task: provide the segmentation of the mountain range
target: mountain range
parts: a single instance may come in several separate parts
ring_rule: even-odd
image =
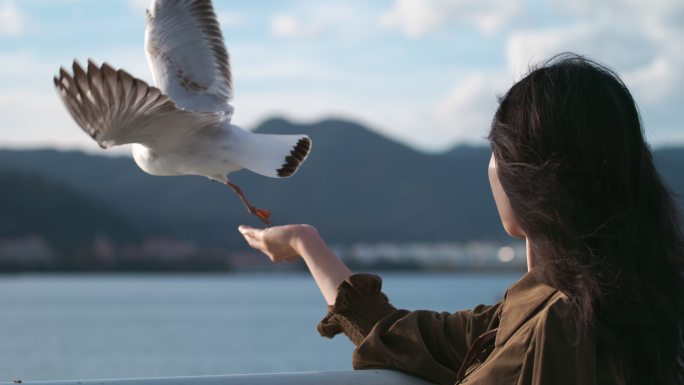
[[[262,133],[307,134],[314,140],[310,157],[295,176],[287,179],[271,179],[243,171],[231,175],[231,180],[242,188],[255,206],[272,210],[274,224],[311,223],[331,244],[347,244],[365,242],[412,242],[487,240],[497,241],[505,238],[491,194],[486,172],[491,151],[486,147],[459,146],[440,154],[423,153],[379,135],[357,123],[340,120],[327,120],[303,126],[279,118],[266,121],[255,130]],[[225,186],[202,177],[153,177],[142,172],[130,157],[94,155],[74,151],[2,149],[0,153],[0,238],[32,232],[45,235],[47,239],[70,239],[61,244],[74,245],[79,237],[90,243],[94,234],[105,234],[115,240],[128,241],[151,235],[169,236],[203,245],[240,249],[246,247],[236,229],[239,224],[261,225],[257,219],[248,214],[237,197]],[[684,148],[664,148],[653,151],[660,172],[675,192],[684,193]]]

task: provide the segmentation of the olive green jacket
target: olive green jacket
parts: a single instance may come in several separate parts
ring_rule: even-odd
[[[318,327],[320,334],[329,338],[339,333],[345,333],[356,346],[353,356],[353,368],[358,369],[385,368],[397,370],[441,384],[528,384],[569,385],[624,384],[622,370],[608,357],[596,357],[595,339],[589,334],[578,333],[570,317],[571,304],[562,292],[541,282],[534,268],[508,289],[503,300],[491,306],[480,305],[471,310],[465,310],[454,313],[398,310],[391,305],[381,290],[381,280],[378,276],[361,274],[353,275],[340,285],[336,301]]]

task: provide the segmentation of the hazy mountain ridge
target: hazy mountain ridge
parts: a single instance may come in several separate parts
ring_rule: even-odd
[[[330,243],[377,242],[494,240],[505,238],[491,194],[486,173],[490,152],[486,147],[457,147],[443,154],[425,154],[387,139],[355,123],[337,120],[328,120],[308,125],[297,125],[282,119],[273,119],[263,123],[256,132],[308,134],[314,142],[310,157],[297,174],[289,179],[269,179],[244,171],[232,175],[231,180],[238,184],[256,206],[272,210],[275,224],[294,223],[313,223]],[[239,223],[261,224],[248,214],[237,197],[226,187],[201,177],[154,177],[141,172],[131,158],[96,156],[75,152],[62,152],[51,150],[0,150],[0,164],[5,169],[29,173],[63,186],[124,219],[136,234],[168,235],[202,244],[241,248],[245,245],[235,229]],[[677,192],[684,193],[684,148],[655,150],[654,155],[664,177]],[[85,204],[77,210],[92,211],[93,207]]]
[[[93,264],[91,258],[93,241],[103,236],[117,244],[137,244],[142,239],[125,218],[107,207],[63,185],[32,174],[9,171],[0,166],[0,214],[0,253],[2,270],[23,270],[29,267],[35,269],[56,268],[76,270]]]

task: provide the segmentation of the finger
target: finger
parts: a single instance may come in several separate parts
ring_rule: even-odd
[[[263,243],[254,236],[253,232],[249,231],[245,232],[240,231],[248,245],[251,247],[260,251],[263,251]]]
[[[245,231],[240,231],[241,234],[245,240],[249,243],[250,240],[253,239],[253,236],[249,233]]]
[[[245,225],[240,225],[238,228],[238,230],[241,234],[246,235],[252,234],[255,229],[249,226]]]
[[[255,228],[253,228],[249,226],[241,225],[238,229],[245,238],[252,238],[259,239],[263,237],[263,235],[262,237],[263,230]]]

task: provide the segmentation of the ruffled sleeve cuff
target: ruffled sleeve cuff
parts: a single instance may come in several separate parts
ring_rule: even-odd
[[[348,278],[339,285],[336,299],[334,305],[328,307],[328,313],[318,325],[318,331],[322,336],[331,338],[340,333],[346,334],[357,347],[369,333],[377,322],[397,310],[389,302],[387,298],[381,291],[382,280],[379,276],[368,274],[355,274]]]

